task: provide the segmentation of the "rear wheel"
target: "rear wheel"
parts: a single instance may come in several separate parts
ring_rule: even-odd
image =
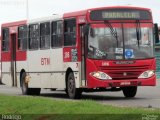
[[[122,88],[124,96],[127,97],[135,97],[135,96],[137,92],[137,86],[132,86],[130,87],[126,87]]]
[[[41,90],[40,88],[28,88],[28,83],[26,81],[26,74],[27,73],[23,72],[21,78],[21,84],[22,94],[25,95],[39,95]]]
[[[76,88],[74,75],[73,72],[70,72],[67,79],[67,89],[66,90],[68,94],[69,98],[74,99],[80,99],[82,94],[82,93],[81,89],[77,88]]]

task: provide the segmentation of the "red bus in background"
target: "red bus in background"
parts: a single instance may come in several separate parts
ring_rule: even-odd
[[[2,40],[1,44],[2,48],[1,56],[2,76],[2,82],[8,85],[21,87],[23,95],[40,94],[41,88],[45,88],[57,90],[65,90],[69,97],[73,99],[81,97],[82,92],[111,91],[123,91],[125,97],[134,97],[136,94],[138,86],[156,86],[156,74],[155,76],[156,63],[154,55],[154,27],[151,10],[147,8],[120,6],[115,6],[113,7],[108,7],[94,8],[76,12],[66,13],[61,16],[57,15],[49,17],[31,20],[27,20],[3,24],[2,25]]]

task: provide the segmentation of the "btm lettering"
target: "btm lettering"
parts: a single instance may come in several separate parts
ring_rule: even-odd
[[[41,65],[50,65],[50,58],[41,58]]]

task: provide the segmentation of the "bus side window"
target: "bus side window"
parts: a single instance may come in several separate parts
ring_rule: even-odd
[[[22,26],[18,27],[18,50],[26,50],[27,48],[28,34],[28,29],[27,25]]]
[[[76,44],[76,19],[68,19],[64,21],[64,46],[75,46]]]
[[[33,25],[29,25],[29,49],[33,50],[37,50],[39,47],[39,24],[31,24]]]
[[[41,23],[40,26],[40,48],[43,49],[49,49],[50,47],[50,22],[44,22],[46,23]]]
[[[6,51],[5,52],[9,51],[9,29],[7,28],[3,28],[2,31],[2,51]]]
[[[51,39],[52,37],[51,42],[51,46],[54,47],[61,47],[62,45],[62,41],[63,27],[63,22],[61,21],[53,21],[52,24],[52,35]]]

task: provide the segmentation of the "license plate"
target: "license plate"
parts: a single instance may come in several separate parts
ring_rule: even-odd
[[[131,85],[131,82],[121,82],[120,85],[123,86]]]

